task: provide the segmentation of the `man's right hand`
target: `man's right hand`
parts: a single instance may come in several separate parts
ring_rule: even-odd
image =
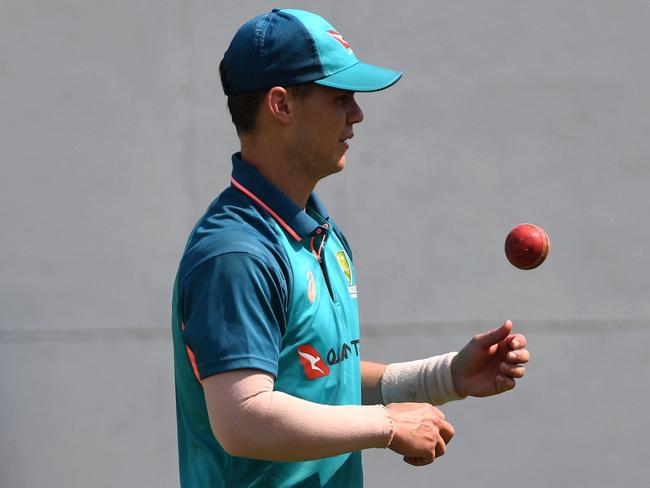
[[[436,457],[443,456],[446,450],[446,445],[454,435],[454,429],[445,419],[445,415],[437,408],[429,404],[421,403],[393,403],[386,406],[394,428],[393,438],[388,448],[404,456],[404,461],[415,466],[422,466],[432,463]]]

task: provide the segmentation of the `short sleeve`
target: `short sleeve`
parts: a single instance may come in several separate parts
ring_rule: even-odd
[[[214,257],[201,264],[188,275],[181,287],[183,327],[183,337],[194,356],[201,379],[218,373],[238,369],[249,368],[262,370],[277,376],[281,338],[285,328],[286,285],[279,272],[255,256],[242,252],[233,252]]]

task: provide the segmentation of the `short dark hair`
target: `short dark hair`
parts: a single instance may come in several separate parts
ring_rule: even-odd
[[[265,90],[227,96],[227,104],[231,117],[232,121],[235,126],[238,135],[245,133],[253,133],[255,129],[258,111],[268,91],[269,90]],[[297,98],[302,99],[306,98],[311,92],[314,86],[313,83],[306,83],[287,87],[287,89],[291,95]],[[224,72],[220,69],[223,84],[224,81]]]
[[[256,92],[246,93],[228,96],[227,100],[227,104],[231,117],[232,121],[235,126],[238,135],[245,133],[252,133],[255,128],[257,118],[257,114],[267,91],[258,91]]]

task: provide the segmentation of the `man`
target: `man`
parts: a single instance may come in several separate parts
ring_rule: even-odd
[[[359,63],[347,41],[324,19],[307,11],[279,9],[252,19],[238,30],[221,62],[220,71],[231,114],[241,142],[241,152],[233,156],[232,184],[212,203],[191,234],[179,268],[174,291],[173,329],[181,485],[188,487],[362,487],[361,450],[374,447],[393,449],[412,465],[425,465],[444,454],[454,431],[436,405],[467,396],[489,396],[513,388],[529,358],[524,336],[511,333],[512,323],[474,337],[462,351],[405,363],[386,365],[361,361],[357,303],[356,275],[348,243],[313,190],[319,180],[346,167],[345,153],[355,125],[364,119],[353,93],[381,90],[400,80],[400,72]]]

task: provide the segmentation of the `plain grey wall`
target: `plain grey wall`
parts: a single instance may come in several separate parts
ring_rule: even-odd
[[[446,456],[427,468],[411,469],[389,452],[366,453],[367,485],[496,486],[526,480],[527,486],[641,486],[647,484],[646,440],[650,433],[643,406],[648,399],[650,328],[649,274],[650,92],[650,5],[642,1],[452,2],[287,2],[323,15],[341,31],[362,60],[404,70],[404,79],[386,92],[358,95],[366,119],[356,130],[345,171],[321,183],[317,189],[352,242],[358,274],[364,357],[385,361],[404,360],[460,348],[473,334],[511,317],[529,339],[534,361],[518,390],[494,399],[472,399],[444,407],[459,432]],[[238,148],[218,81],[217,64],[239,24],[275,6],[264,2],[9,0],[0,5],[1,59],[0,125],[0,372],[0,484],[3,488],[115,486],[171,487],[177,485],[175,421],[169,327],[171,284],[187,233],[213,197],[228,183],[230,154]],[[551,236],[551,256],[540,269],[524,272],[511,268],[502,254],[507,230],[525,220],[544,226]]]

